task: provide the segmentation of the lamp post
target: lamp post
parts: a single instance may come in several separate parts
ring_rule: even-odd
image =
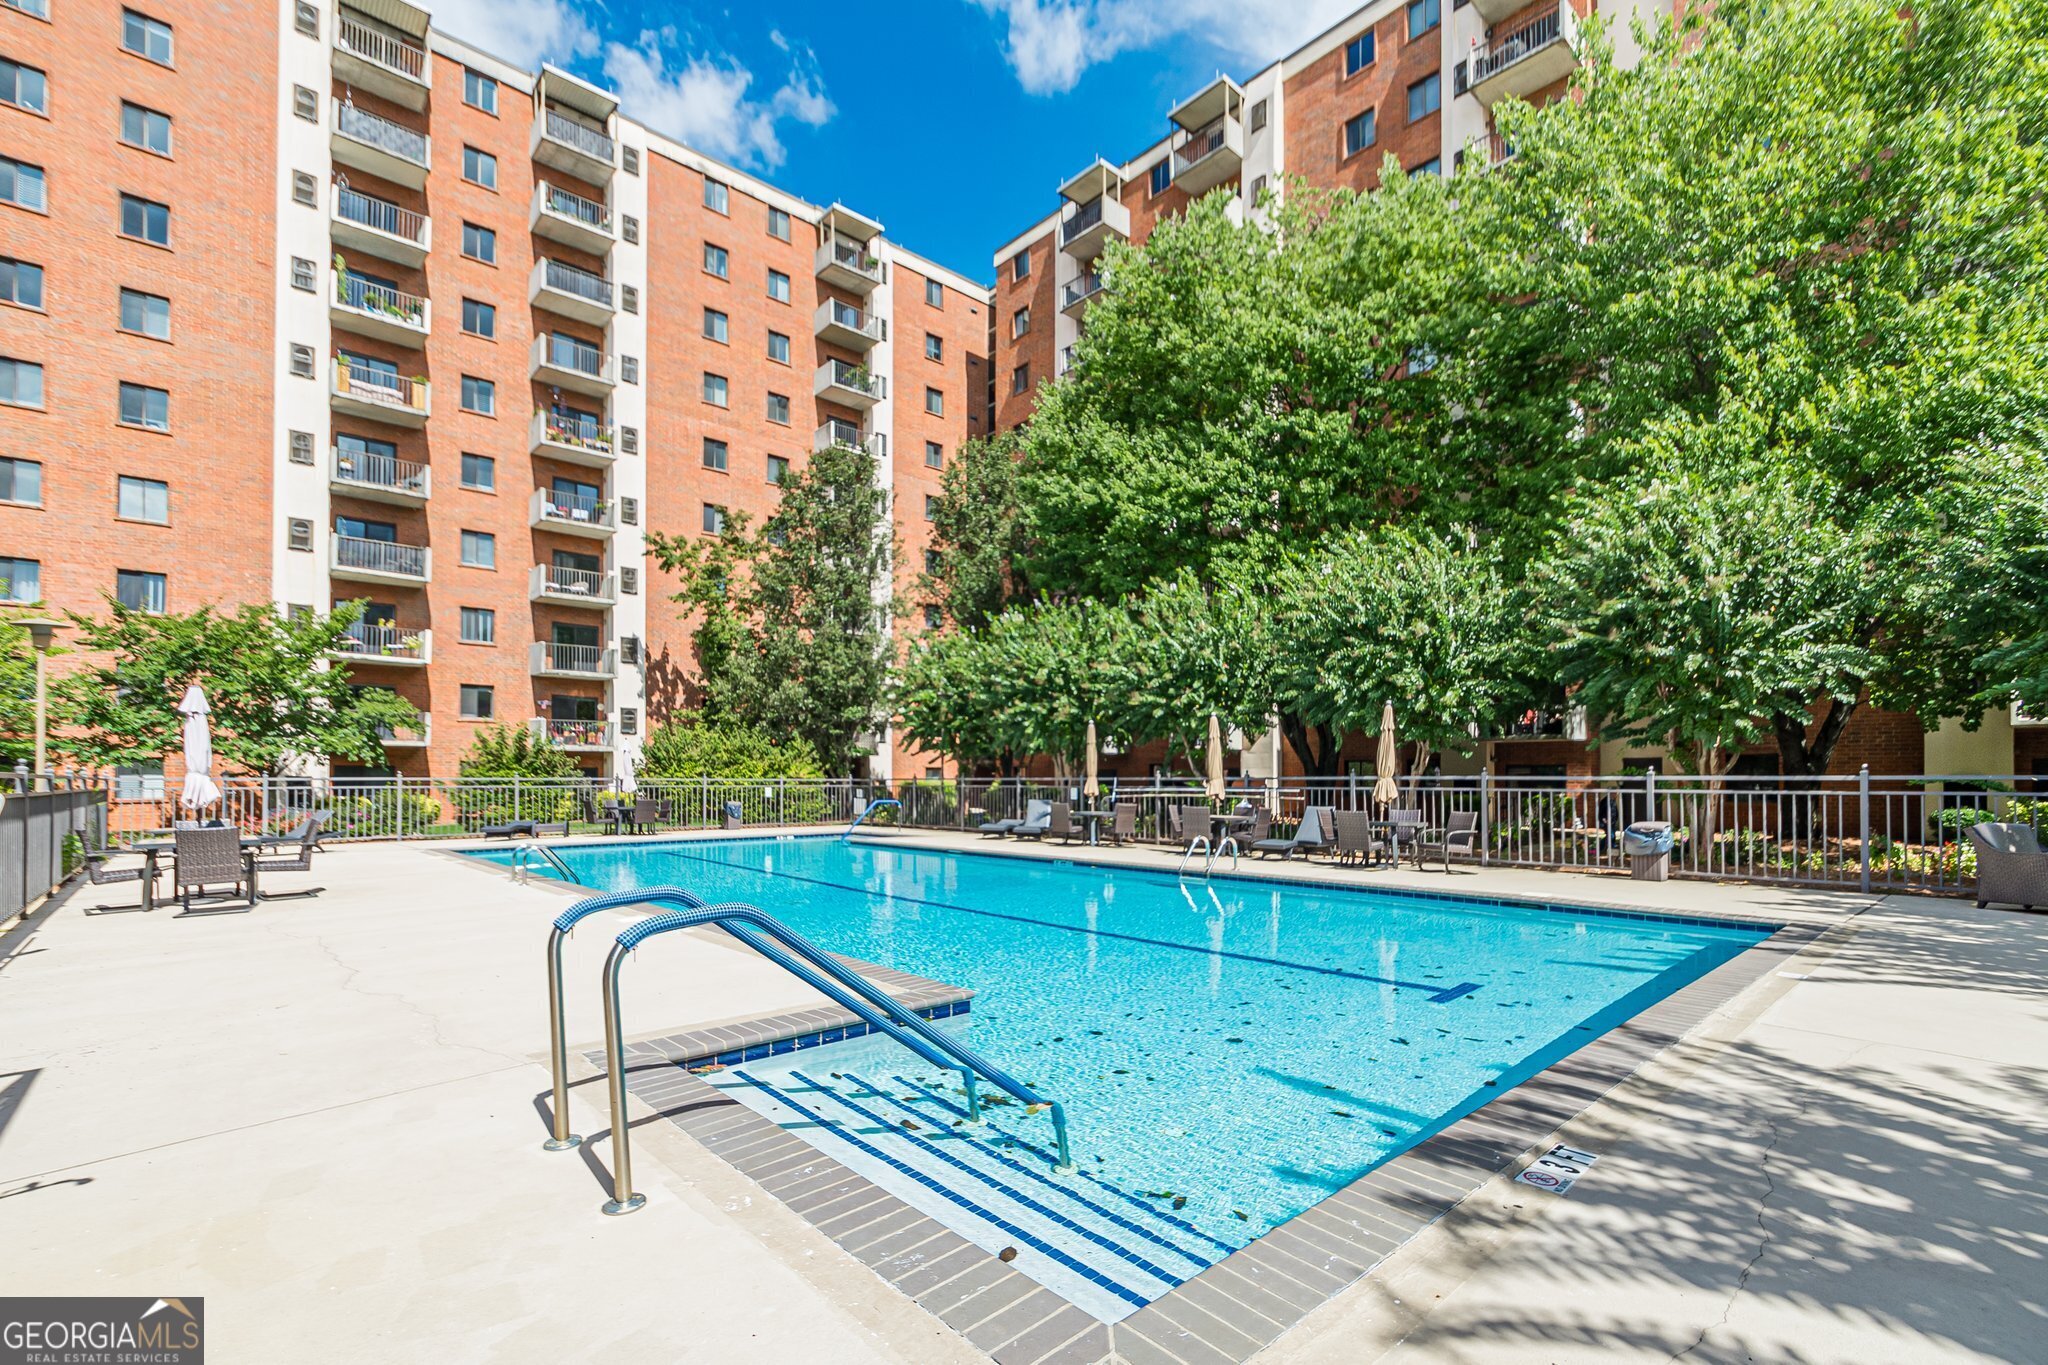
[[[33,781],[41,781],[47,770],[47,711],[46,658],[54,644],[57,631],[63,628],[63,622],[42,618],[24,618],[15,623],[27,630],[35,653],[35,716]]]

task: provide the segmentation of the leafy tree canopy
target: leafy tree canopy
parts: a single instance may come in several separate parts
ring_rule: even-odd
[[[696,713],[687,712],[674,716],[650,732],[643,746],[637,774],[647,779],[718,778],[722,779],[819,778],[827,776],[811,748],[800,739],[782,739],[730,719],[708,719]]]
[[[478,729],[459,765],[460,776],[481,780],[523,778],[548,779],[573,779],[582,776],[573,756],[542,735],[521,725],[490,725]]]

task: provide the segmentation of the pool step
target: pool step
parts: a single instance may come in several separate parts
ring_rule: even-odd
[[[1046,1120],[991,1108],[989,1123],[969,1125],[955,1077],[940,1083],[886,1071],[835,1071],[786,1057],[748,1063],[705,1079],[992,1254],[1013,1250],[1012,1265],[1105,1321],[1116,1321],[1204,1269],[1232,1249],[1132,1194],[1083,1173],[1059,1174],[1027,1130]]]

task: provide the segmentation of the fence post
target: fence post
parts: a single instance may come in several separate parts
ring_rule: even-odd
[[[1870,798],[1870,770],[1867,763],[1861,766],[1858,779],[1859,789],[1859,847],[1860,889],[1867,894],[1872,888]]]
[[[1653,766],[1645,772],[1644,777],[1646,805],[1643,819],[1647,821],[1657,820],[1657,772]]]
[[[1484,765],[1480,774],[1480,796],[1478,830],[1479,859],[1481,866],[1490,865],[1491,765]]]
[[[514,803],[512,819],[516,821],[523,818],[523,811],[520,776],[516,771],[513,775],[513,787]]]

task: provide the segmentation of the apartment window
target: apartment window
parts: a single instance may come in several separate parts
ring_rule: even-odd
[[[495,339],[495,305],[465,297],[462,302],[462,329],[465,333],[487,339]]]
[[[703,376],[702,387],[703,402],[722,407],[728,407],[729,389],[726,377],[706,372]]]
[[[1269,109],[1267,100],[1261,99],[1252,105],[1249,115],[1249,131],[1254,132],[1263,130],[1267,126]]]
[[[767,228],[769,235],[786,242],[791,238],[790,216],[785,210],[771,206],[767,210]]]
[[[935,308],[944,308],[944,286],[939,280],[926,280],[925,295],[928,306]]]
[[[640,240],[640,230],[639,219],[633,215],[622,215],[621,225],[624,241],[628,244],[638,244]]]
[[[1371,146],[1376,141],[1376,122],[1375,111],[1368,110],[1345,122],[1344,126],[1345,152],[1347,156],[1354,155]]]
[[[622,158],[622,167],[627,174],[636,176],[640,174],[640,154],[639,149],[629,146],[625,146],[621,148]]]
[[[729,187],[722,182],[707,178],[704,183],[703,192],[703,203],[705,208],[722,215],[727,215],[729,211]]]
[[[41,408],[44,400],[43,367],[38,364],[0,356],[0,404]]]
[[[706,243],[703,249],[703,270],[721,279],[729,279],[729,254],[725,248]]]
[[[0,201],[43,213],[47,208],[46,180],[43,168],[0,155]]]
[[[464,221],[462,229],[462,255],[489,264],[496,264],[496,234],[494,230]]]
[[[639,384],[639,362],[638,357],[630,355],[619,356],[621,382],[628,384]]]
[[[790,422],[790,401],[788,396],[772,393],[767,394],[765,416],[771,422],[787,426]]]
[[[0,458],[0,501],[29,505],[40,505],[42,501],[41,490],[42,465],[38,462],[13,458]]]
[[[140,763],[116,766],[113,795],[116,800],[147,801],[163,801],[167,791],[161,761],[151,761]]]
[[[939,629],[942,623],[941,609],[934,605],[926,604],[923,609],[924,626],[928,629]]]
[[[1163,158],[1150,169],[1149,186],[1151,195],[1157,196],[1163,193],[1171,184],[1171,158]]]
[[[495,536],[491,533],[463,529],[460,533],[460,562],[466,566],[494,569],[496,565],[495,548]]]
[[[639,314],[639,292],[636,286],[621,284],[621,306],[628,314]]]
[[[167,580],[163,573],[117,569],[115,597],[118,603],[129,610],[152,614],[164,614],[167,604]]]
[[[788,303],[791,297],[791,279],[789,275],[778,270],[770,269],[767,273],[767,294],[773,300]]]
[[[0,256],[0,301],[26,308],[40,309],[43,305],[43,269],[39,265]]]
[[[770,360],[782,364],[789,364],[791,360],[791,340],[789,336],[771,330],[767,335],[767,355]]]
[[[942,444],[936,441],[927,441],[925,447],[925,462],[928,468],[939,469],[944,468],[944,452]]]
[[[126,288],[119,290],[119,325],[122,330],[138,333],[167,341],[170,336],[170,301],[166,298]]]
[[[621,707],[619,711],[621,733],[628,736],[636,735],[638,731],[638,708],[632,707]]]
[[[463,149],[462,176],[466,180],[492,190],[497,189],[497,158],[493,155],[474,147],[465,145]]]
[[[1028,391],[1030,381],[1029,376],[1029,363],[1015,366],[1012,373],[1011,392],[1013,396],[1022,395]]]
[[[707,339],[723,344],[729,341],[729,319],[727,313],[706,307],[703,313],[703,336]]]
[[[118,420],[123,424],[158,431],[168,431],[168,393],[165,389],[124,382],[119,384],[118,403]]]
[[[173,32],[170,25],[132,10],[123,10],[123,48],[158,64],[169,66],[173,60]]]
[[[23,65],[6,58],[0,58],[0,102],[41,114],[47,112],[47,83],[45,73],[40,69]]]
[[[943,339],[937,334],[927,333],[925,337],[925,353],[928,359],[934,361],[943,361],[944,347]]]
[[[168,483],[161,481],[120,475],[117,479],[117,516],[124,519],[164,524],[168,524]]]
[[[168,246],[170,209],[167,205],[124,193],[120,197],[120,231],[124,235],[160,246]]]
[[[771,485],[781,486],[787,481],[791,462],[787,458],[773,455],[769,455],[766,460],[766,481]]]
[[[1412,40],[1437,27],[1440,21],[1440,0],[1413,0],[1407,7],[1408,37]]]
[[[727,471],[729,467],[729,446],[725,441],[707,437],[703,439],[702,464],[704,468],[717,471]]]
[[[935,521],[940,499],[936,495],[926,494],[924,498],[924,519],[928,521]]]
[[[310,208],[316,206],[317,190],[315,178],[309,173],[295,170],[292,177],[294,203]]]
[[[461,453],[459,481],[462,488],[487,492],[495,490],[495,461],[493,457],[470,453]]]
[[[465,411],[489,416],[495,414],[495,385],[493,381],[463,374],[460,385],[460,406]]]
[[[1441,161],[1439,157],[1433,157],[1416,166],[1408,173],[1412,175],[1432,175],[1441,176],[1442,172]]]
[[[294,84],[293,95],[294,115],[304,121],[318,123],[318,93],[311,88]]]
[[[1013,338],[1020,337],[1029,332],[1031,321],[1030,310],[1028,306],[1016,310],[1013,314],[1012,331]]]
[[[722,534],[725,527],[726,512],[723,507],[712,504],[703,504],[701,525],[704,532],[714,534]]]
[[[1253,204],[1257,204],[1267,185],[1268,181],[1266,175],[1261,175],[1254,178],[1249,187],[1248,198]]]
[[[1029,277],[1031,269],[1031,261],[1028,250],[1018,252],[1012,261],[1012,275],[1013,281],[1020,281]]]
[[[495,643],[495,610],[469,607],[460,607],[459,638],[461,642],[488,645]]]
[[[315,292],[317,287],[316,280],[316,268],[313,261],[307,258],[293,257],[291,261],[290,274],[291,288],[305,292]]]
[[[0,600],[18,603],[33,603],[41,600],[40,575],[40,562],[32,559],[14,558],[0,558]]]
[[[928,548],[923,551],[923,557],[925,572],[929,574],[935,574],[940,571],[942,560],[939,553],[936,549]]]
[[[944,412],[944,396],[942,391],[933,387],[927,387],[925,394],[925,409],[930,415],[942,416]]]
[[[320,36],[319,8],[306,0],[300,0],[295,6],[294,21],[295,28],[301,35],[316,38]]]
[[[495,714],[493,687],[485,685],[461,684],[459,690],[459,712],[462,719],[471,720],[492,720]]]
[[[1412,123],[1440,109],[1440,73],[1432,73],[1408,88],[1408,120]]]
[[[463,102],[494,116],[498,114],[498,84],[493,78],[472,69],[464,68]]]
[[[170,116],[155,110],[124,101],[121,107],[121,140],[129,145],[163,156],[171,155],[172,124]]]
[[[1353,75],[1372,65],[1376,60],[1376,36],[1374,30],[1368,29],[1348,42],[1345,51],[1346,75]]]

